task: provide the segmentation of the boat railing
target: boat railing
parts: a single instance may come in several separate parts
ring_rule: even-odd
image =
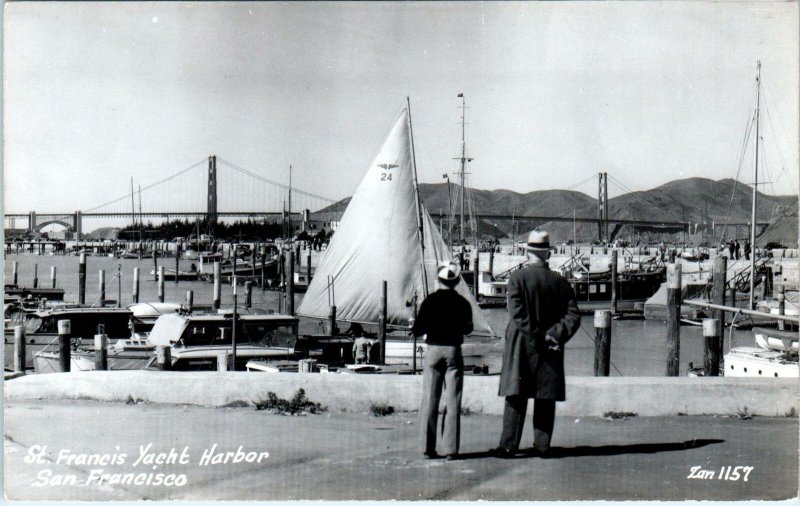
[[[788,315],[782,315],[767,313],[761,311],[735,307],[725,306],[699,300],[694,300],[690,299],[684,301],[685,304],[704,309],[710,309],[736,313],[752,316],[767,316],[771,319],[784,321],[797,324],[800,323],[800,316]]]

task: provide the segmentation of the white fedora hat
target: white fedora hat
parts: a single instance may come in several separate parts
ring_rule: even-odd
[[[530,232],[526,245],[526,249],[530,251],[550,251],[549,233],[545,231],[541,231],[535,230]]]
[[[438,264],[437,271],[437,277],[441,280],[447,282],[452,282],[456,280],[460,275],[461,270],[459,265],[457,263],[450,261],[443,261]]]

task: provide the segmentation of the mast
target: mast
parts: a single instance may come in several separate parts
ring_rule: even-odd
[[[462,100],[462,136],[460,164],[460,198],[461,202],[460,207],[460,226],[459,239],[461,244],[463,244],[465,237],[464,230],[465,224],[464,220],[465,212],[465,165],[466,161],[465,152],[465,99],[462,92],[458,95]]]
[[[423,287],[424,297],[428,297],[428,287],[427,272],[425,266],[424,231],[423,227],[421,203],[418,183],[414,144],[412,123],[411,118],[410,99],[407,95],[407,112],[410,143],[412,159],[413,175],[417,215],[418,235],[421,253],[421,263],[423,279]]]
[[[289,178],[288,201],[288,236],[291,241],[293,235],[291,215],[291,208],[292,186],[292,167],[290,164],[289,169]]]
[[[756,131],[755,139],[754,174],[751,219],[750,242],[750,284],[749,307],[751,310],[755,308],[754,294],[755,282],[755,261],[756,221],[758,174],[759,137],[760,109],[760,78],[761,64],[759,59],[757,65],[757,75],[756,79],[757,85],[757,99],[755,115]]]
[[[138,205],[139,217],[139,221],[140,227],[143,222],[142,218],[142,214],[141,193],[141,185],[138,185]]]

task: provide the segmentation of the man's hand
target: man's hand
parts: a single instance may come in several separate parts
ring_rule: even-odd
[[[560,351],[561,347],[560,344],[556,338],[546,333],[545,337],[545,341],[547,345],[548,350],[555,351]]]

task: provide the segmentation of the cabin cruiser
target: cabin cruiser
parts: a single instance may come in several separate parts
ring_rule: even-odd
[[[723,368],[725,376],[734,377],[789,377],[796,378],[800,377],[800,368],[798,364],[798,333],[794,331],[784,331],[773,329],[754,327],[753,332],[755,339],[756,347],[736,347],[723,357],[724,364]]]

